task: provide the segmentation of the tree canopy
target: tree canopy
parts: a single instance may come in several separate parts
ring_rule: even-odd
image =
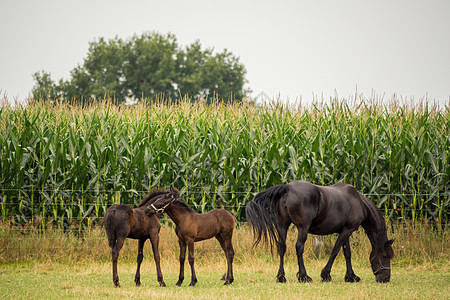
[[[118,102],[123,102],[129,99],[153,98],[160,97],[167,99],[175,99],[187,95],[192,99],[200,99],[207,102],[217,99],[228,102],[238,100],[242,100],[249,91],[244,86],[247,82],[245,77],[246,69],[236,56],[227,50],[215,54],[213,49],[202,49],[199,40],[185,47],[180,47],[174,35],[170,34],[164,35],[153,32],[131,37],[128,41],[117,37],[109,40],[102,38],[90,42],[88,53],[82,64],[77,66],[71,71],[69,80],[60,80],[56,84],[51,78],[51,74],[44,71],[36,72],[33,76],[35,83],[32,92],[34,99],[45,98],[57,99],[61,101],[90,101],[94,99],[113,98]]]

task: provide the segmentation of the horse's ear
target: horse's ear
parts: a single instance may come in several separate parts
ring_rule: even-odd
[[[389,240],[385,243],[384,250],[386,254],[389,258],[393,258],[394,257],[394,253],[392,247],[392,245],[395,240],[396,239],[391,239],[393,240]]]
[[[392,245],[395,240],[396,239],[391,239],[393,240],[388,240],[385,244],[385,246],[392,246]]]

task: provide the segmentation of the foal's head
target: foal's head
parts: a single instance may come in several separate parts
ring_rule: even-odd
[[[156,214],[162,214],[167,207],[177,199],[180,197],[178,189],[173,188],[171,187],[169,192],[167,193],[163,196],[159,198],[148,207],[145,209],[146,214],[150,216]]]

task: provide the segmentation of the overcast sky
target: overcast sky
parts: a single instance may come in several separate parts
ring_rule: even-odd
[[[0,93],[12,101],[26,98],[34,85],[32,74],[43,69],[51,73],[53,80],[68,79],[72,69],[82,63],[87,54],[89,42],[100,37],[110,39],[116,36],[126,39],[134,35],[154,31],[164,34],[171,33],[175,35],[180,45],[185,46],[199,40],[204,48],[214,47],[220,53],[226,48],[239,58],[246,68],[248,84],[255,96],[264,91],[272,99],[308,102],[314,99],[336,97],[349,99],[357,92],[368,98],[376,97],[389,101],[395,93],[399,99],[418,102],[425,97],[431,102],[444,106],[450,104],[450,0],[390,0],[366,1],[362,0],[260,1],[233,0],[223,1],[168,0],[150,1],[44,0],[36,1],[0,0]]]

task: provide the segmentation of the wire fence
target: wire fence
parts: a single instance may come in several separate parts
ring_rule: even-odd
[[[41,189],[27,188],[13,189],[0,189],[0,221],[23,225],[41,221],[40,225],[43,230],[49,225],[60,226],[67,230],[73,227],[88,227],[94,224],[102,224],[104,214],[109,206],[119,203],[128,204],[132,207],[137,206],[138,202],[149,192],[142,190],[101,190],[97,189],[83,190],[55,189]],[[377,205],[386,218],[397,221],[411,219],[415,220],[423,218],[447,224],[449,217],[448,207],[450,192],[438,193],[365,193],[364,195]],[[217,208],[225,209],[233,213],[239,223],[245,223],[245,211],[246,205],[258,191],[235,192],[223,191],[213,191],[189,189],[182,189],[181,193],[193,210],[200,213]],[[124,193],[133,197],[123,197]],[[222,201],[221,197],[229,199]],[[70,196],[76,192],[77,196]]]

